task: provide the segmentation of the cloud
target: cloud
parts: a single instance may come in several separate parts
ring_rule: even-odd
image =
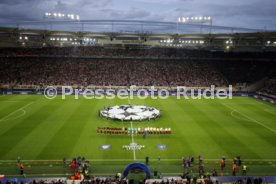
[[[212,16],[214,19],[214,24],[245,27],[259,28],[265,25],[276,29],[276,25],[274,25],[274,17],[276,17],[276,12],[274,8],[276,5],[276,0],[230,0],[228,1],[216,0],[138,0],[0,0],[0,12],[1,22],[15,22],[21,20],[43,20],[43,12],[58,12],[79,14],[82,20],[108,19],[117,20],[121,19],[132,20],[142,20],[165,21],[175,22],[179,16]]]
[[[110,16],[113,17],[115,17],[119,19],[130,20],[134,20],[141,19],[139,20],[149,17],[151,14],[152,13],[148,11],[135,8],[132,8],[126,11],[117,10],[113,10],[110,12]]]

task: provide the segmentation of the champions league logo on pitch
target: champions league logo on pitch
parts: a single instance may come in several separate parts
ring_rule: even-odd
[[[128,150],[140,150],[145,148],[145,146],[143,145],[139,145],[136,143],[132,143],[129,145],[123,145],[123,147],[121,148]]]

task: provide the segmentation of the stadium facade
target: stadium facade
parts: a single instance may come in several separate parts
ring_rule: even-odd
[[[33,22],[35,21],[16,22],[8,24],[0,24],[0,47],[35,47],[64,46],[91,46],[95,45],[108,47],[112,46],[121,47],[137,47],[141,48],[156,47],[165,47],[180,48],[199,49],[233,51],[249,51],[253,52],[268,51],[275,51],[276,43],[276,32],[269,30],[254,29],[235,27],[220,26],[201,23],[200,24],[171,22],[143,21],[109,20],[94,20],[72,21],[65,21],[54,20],[50,21],[43,21]]]

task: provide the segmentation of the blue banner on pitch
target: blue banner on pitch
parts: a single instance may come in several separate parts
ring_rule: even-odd
[[[101,145],[100,148],[102,150],[110,150],[111,146],[112,145]]]
[[[155,147],[159,150],[166,150],[167,148],[168,147],[164,144],[159,144]]]

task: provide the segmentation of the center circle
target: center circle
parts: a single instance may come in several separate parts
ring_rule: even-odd
[[[138,121],[155,119],[159,117],[160,115],[160,110],[157,109],[153,107],[149,107],[140,105],[119,105],[121,106],[115,105],[117,106],[105,107],[104,110],[100,111],[100,116],[103,117],[111,119],[126,121]]]

